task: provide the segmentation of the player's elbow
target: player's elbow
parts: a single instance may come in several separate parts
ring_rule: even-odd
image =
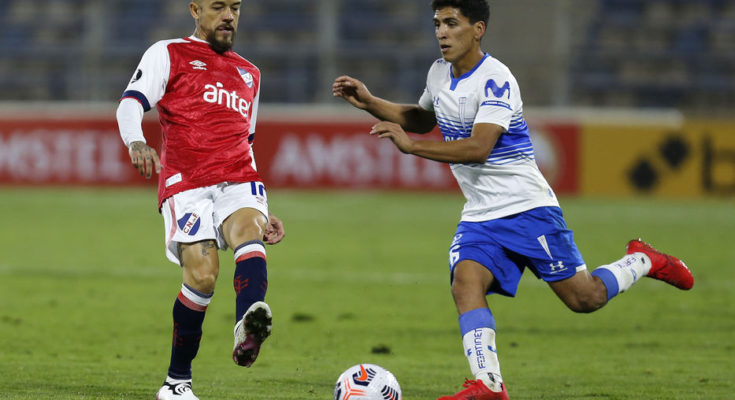
[[[425,134],[431,132],[433,128],[433,126],[426,126],[414,125],[416,126],[404,127],[406,131],[419,134]]]
[[[483,148],[471,148],[466,154],[466,158],[465,163],[471,163],[482,164],[486,163],[489,158],[490,152]]]
[[[431,132],[437,124],[435,116],[433,113],[424,110],[418,106],[417,106],[403,115],[406,117],[404,130],[419,134],[423,134]]]

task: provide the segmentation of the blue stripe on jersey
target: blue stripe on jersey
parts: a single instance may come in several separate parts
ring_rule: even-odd
[[[530,140],[528,126],[522,114],[514,116],[510,124],[508,131],[503,133],[499,138],[489,156],[487,162],[491,164],[498,165],[534,160],[535,156],[533,146]],[[461,122],[437,113],[436,115],[437,123],[445,140],[451,140],[464,139],[471,136],[472,126],[463,127]]]
[[[535,159],[533,146],[530,140],[528,127],[525,120],[522,115],[514,117],[509,126],[508,131],[501,135],[498,140],[488,159],[489,163],[497,165],[507,164],[517,162],[523,162]]]
[[[437,123],[445,139],[449,138],[453,140],[456,139],[469,137],[471,134],[472,126],[463,127],[461,122],[450,119],[440,114],[436,114]]]
[[[122,95],[120,100],[127,98],[133,98],[139,101],[143,107],[145,112],[149,111],[151,108],[150,104],[144,94],[138,91],[132,90],[128,90],[130,91],[125,91]]]
[[[531,142],[503,148],[494,148],[487,161],[494,164],[506,164],[518,161],[533,160],[535,158]]]

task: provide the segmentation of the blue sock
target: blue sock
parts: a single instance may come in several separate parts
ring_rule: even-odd
[[[213,294],[203,294],[186,285],[182,285],[182,288],[174,304],[173,311],[173,319],[174,325],[171,358],[168,372],[168,376],[175,379],[192,379],[191,364],[198,351],[202,333],[202,326],[207,308]]]
[[[242,244],[236,248],[234,256],[236,265],[233,283],[236,294],[236,321],[239,321],[250,306],[255,302],[264,300],[268,285],[267,278],[265,247],[262,241],[254,240]]]
[[[606,288],[607,292],[607,301],[608,301],[620,293],[618,281],[613,272],[606,268],[598,268],[591,272],[591,275],[599,278],[602,282]]]
[[[494,318],[489,308],[478,308],[464,313],[459,316],[459,323],[462,337],[468,332],[481,328],[488,328],[495,330],[496,328]]]

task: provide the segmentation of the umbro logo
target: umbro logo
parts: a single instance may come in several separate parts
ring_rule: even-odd
[[[207,64],[199,60],[195,60],[190,62],[190,63],[193,67],[193,69],[200,70],[207,70],[206,65]]]

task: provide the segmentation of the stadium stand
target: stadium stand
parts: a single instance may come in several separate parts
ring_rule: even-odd
[[[537,0],[492,3],[498,13],[491,18],[490,52],[508,64],[523,84],[527,105],[539,106],[675,107],[692,111],[733,109],[735,98],[735,0],[561,0],[555,3]],[[416,101],[423,87],[427,68],[439,55],[434,41],[428,0],[272,0],[246,2],[235,50],[261,67],[264,77],[261,101],[273,103],[331,102],[330,83],[340,73],[352,74],[365,81],[374,92],[397,101]],[[116,101],[145,49],[156,40],[189,35],[194,27],[183,0],[48,0],[40,3],[23,0],[0,0],[0,88],[0,101]],[[581,34],[573,30],[560,35],[567,25],[581,25]],[[546,15],[561,9],[566,15]]]
[[[645,107],[673,107],[696,112],[700,111],[733,109],[735,102],[735,2],[727,0],[601,0],[597,13],[590,22],[585,42],[577,51],[571,69],[573,96],[577,103],[598,106]]]

